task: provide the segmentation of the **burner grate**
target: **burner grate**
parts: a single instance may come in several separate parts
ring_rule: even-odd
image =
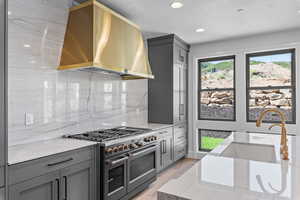
[[[149,131],[149,129],[145,129],[128,127],[120,127],[116,128],[108,129],[92,131],[81,134],[67,136],[70,138],[73,138],[101,142],[117,139],[126,137],[133,136],[139,134],[144,133],[147,131]]]

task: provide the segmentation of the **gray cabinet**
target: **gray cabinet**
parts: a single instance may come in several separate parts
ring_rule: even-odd
[[[5,195],[4,197],[5,193],[4,190],[6,189],[2,188],[0,190],[0,200],[4,200],[5,199]]]
[[[152,123],[162,123],[171,124],[185,121],[186,119],[187,86],[186,82],[187,70],[189,45],[173,34],[156,38],[148,39],[148,51],[150,63],[155,79],[149,80],[148,85],[148,121]]]
[[[4,171],[6,163],[7,143],[6,131],[7,132],[6,128],[7,110],[6,103],[7,97],[6,93],[7,81],[7,76],[6,51],[7,47],[6,42],[6,13],[7,13],[6,9],[5,0],[0,0],[0,188],[4,186],[5,182],[5,175]]]
[[[67,168],[62,170],[61,176],[62,180],[62,185],[63,189],[61,190],[63,193],[62,195],[64,200],[91,200],[95,199],[94,197],[94,193],[93,193],[95,185],[95,175],[93,172],[93,166],[90,160]]]
[[[174,145],[174,161],[176,161],[180,159],[186,155],[187,149],[187,128],[186,123],[181,123],[183,124],[178,124],[173,127]]]
[[[6,172],[5,174],[6,169],[7,149],[7,61],[6,57],[7,51],[7,29],[6,25],[7,19],[7,0],[0,0],[0,200],[5,200]]]
[[[85,148],[77,150],[35,160],[10,166],[9,167],[9,184],[8,188],[10,200],[31,200],[35,199],[42,200],[95,200],[96,173],[95,168],[95,161],[93,147],[89,148]]]
[[[59,171],[56,171],[51,173],[31,179],[9,187],[9,199],[12,200],[36,200],[34,199],[41,200],[60,200],[60,192],[59,194],[60,188],[60,176]]]
[[[157,168],[158,172],[159,172],[167,167],[173,163],[173,146],[174,142],[173,137],[173,133],[172,126],[171,128],[163,129],[159,131],[158,131],[157,135],[158,135],[159,146],[158,151],[159,151],[157,155]]]

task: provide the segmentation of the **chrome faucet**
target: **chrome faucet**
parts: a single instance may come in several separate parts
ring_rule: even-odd
[[[256,126],[259,127],[260,127],[264,116],[269,112],[273,112],[277,113],[280,117],[281,121],[279,124],[273,124],[268,128],[271,129],[276,126],[282,127],[281,128],[281,137],[280,152],[281,156],[282,154],[282,159],[285,160],[289,160],[288,150],[287,139],[287,133],[285,125],[286,118],[284,113],[277,109],[267,109],[262,112],[261,112],[259,117],[258,118],[256,122]]]

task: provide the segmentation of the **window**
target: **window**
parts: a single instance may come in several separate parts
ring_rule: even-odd
[[[198,120],[216,120],[231,121],[235,121],[235,85],[234,81],[235,77],[235,56],[228,56],[224,57],[212,58],[206,59],[202,59],[198,60],[199,73],[198,82]]]
[[[214,149],[215,148],[227,138],[232,132],[232,131],[213,130],[203,129],[199,129],[199,151],[210,151]]]
[[[295,51],[294,49],[284,50],[256,53],[246,55],[247,79],[247,122],[254,122],[262,111],[268,108],[277,108],[284,112],[287,118],[287,123],[295,123],[296,118],[295,105]],[[279,116],[274,113],[268,113],[263,121],[268,122],[279,122]]]

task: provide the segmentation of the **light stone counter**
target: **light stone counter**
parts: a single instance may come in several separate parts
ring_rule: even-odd
[[[16,145],[8,147],[8,164],[11,165],[19,163],[52,155],[81,148],[97,144],[96,142],[74,139],[64,138],[60,137],[60,138],[44,140],[30,143]],[[172,124],[164,124],[148,123],[138,124],[133,123],[129,124],[123,124],[123,125],[135,127],[152,129],[154,131],[165,128],[172,127]],[[106,144],[111,145],[117,142],[122,142],[128,140],[128,138],[121,138],[116,141],[114,140]],[[151,132],[141,135],[141,137],[152,134]]]
[[[289,138],[290,161],[281,161],[279,154],[279,146],[280,136],[276,135],[269,135],[253,133],[233,133],[230,137],[223,142],[220,146],[206,156],[180,177],[172,180],[158,190],[158,200],[222,200],[300,200],[300,167],[299,163],[300,157],[300,148],[299,137],[294,136]],[[227,157],[222,157],[221,153],[233,142],[274,145],[275,147],[276,157],[273,162],[265,162]]]
[[[58,139],[53,139],[25,144],[12,146],[8,148],[8,164],[11,165],[23,162],[40,158],[60,153],[77,149],[90,146],[97,144],[98,143],[87,141],[74,139],[62,138],[56,138]]]

